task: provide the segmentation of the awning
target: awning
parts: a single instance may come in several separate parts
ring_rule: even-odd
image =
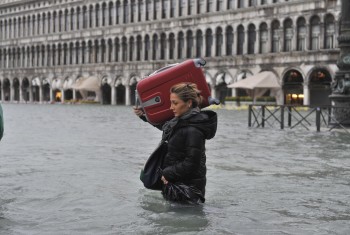
[[[91,76],[86,78],[84,77],[82,77],[76,80],[75,84],[72,85],[72,89],[73,88],[77,90],[95,91],[99,91],[100,89],[100,84],[99,79],[95,76]]]
[[[272,72],[268,71],[264,71],[252,76],[251,76],[229,85],[226,87],[233,88],[237,88],[248,89],[252,90],[258,88],[266,88],[264,89],[273,88],[277,88],[275,89],[281,88],[280,84],[278,83],[276,75]]]
[[[269,71],[264,71],[246,78],[246,79],[239,80],[239,81],[229,85],[226,87],[233,88],[238,88],[245,89],[247,93],[247,94],[253,98],[253,102],[255,103],[256,97],[262,96],[264,94],[269,90],[271,91],[271,96],[275,96],[277,104],[281,104],[283,98],[281,92],[282,91],[281,86],[278,82],[278,78],[277,77],[273,72]]]

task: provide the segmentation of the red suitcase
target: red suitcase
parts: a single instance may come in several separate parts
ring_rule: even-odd
[[[159,124],[169,120],[175,116],[170,109],[170,88],[174,85],[183,82],[188,82],[195,83],[200,91],[203,98],[202,108],[209,106],[211,104],[218,104],[219,102],[215,99],[211,98],[211,94],[202,69],[206,62],[202,59],[190,59],[181,63],[170,65],[160,69],[154,72],[149,76],[138,82],[136,89],[136,105],[141,107],[145,113],[147,120],[152,124]]]

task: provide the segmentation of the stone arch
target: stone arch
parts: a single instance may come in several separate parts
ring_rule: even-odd
[[[22,94],[23,100],[26,102],[30,101],[30,92],[31,86],[28,78],[26,77],[25,76],[22,80],[21,84]]]
[[[282,88],[284,95],[284,104],[294,104],[303,105],[304,103],[304,92],[303,88],[304,84],[304,77],[300,70],[293,68],[289,68],[291,69],[286,70],[282,78]]]
[[[332,79],[331,73],[330,73],[328,68],[320,66],[317,66],[310,70],[308,75],[307,76],[308,85],[310,94],[310,98],[309,105],[313,106],[318,105],[330,105],[331,103],[330,98],[329,100],[329,95],[331,95],[332,91],[331,87]]]
[[[13,97],[13,101],[15,101],[19,102],[20,100],[20,82],[18,78],[16,77],[15,77],[12,82],[13,92],[14,92]]]
[[[41,95],[40,94],[40,88],[42,84],[42,82],[39,76],[34,76],[31,81],[31,91],[33,95],[33,102],[40,102]]]
[[[114,85],[114,86],[116,90],[115,94],[116,102],[117,105],[125,105],[126,101],[125,96],[126,92],[126,88],[124,84],[125,84],[124,80],[126,80],[121,76],[116,77]]]
[[[111,104],[112,102],[112,78],[108,75],[103,75],[101,81],[101,94],[102,99],[101,102],[103,104]]]

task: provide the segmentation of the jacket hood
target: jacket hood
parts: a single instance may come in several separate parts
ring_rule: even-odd
[[[216,133],[217,129],[217,116],[216,112],[209,110],[204,110],[206,111],[202,111],[199,113],[190,117],[186,120],[188,125],[191,126],[195,127],[202,131],[207,139],[210,139],[214,137]]]

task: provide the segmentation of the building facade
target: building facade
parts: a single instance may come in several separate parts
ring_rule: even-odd
[[[204,58],[207,62],[204,71],[213,96],[223,100],[227,96],[245,96],[245,90],[226,88],[230,84],[263,71],[270,71],[274,73],[282,87],[281,103],[289,104],[293,103],[309,105],[330,104],[329,97],[333,79],[338,69],[336,65],[339,54],[337,38],[339,31],[338,23],[340,15],[341,0],[147,0],[3,0],[0,4],[0,102],[60,102],[91,99],[106,104],[115,104],[131,105],[135,102],[135,90],[137,82],[159,68],[191,58]]]

